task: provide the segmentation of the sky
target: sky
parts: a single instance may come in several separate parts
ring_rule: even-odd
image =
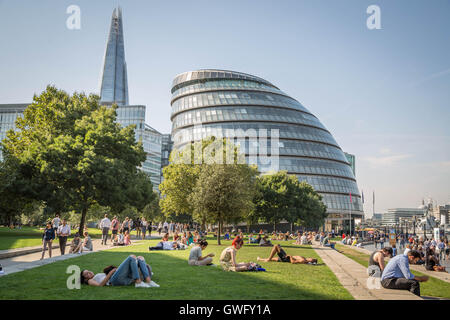
[[[366,216],[373,214],[372,196],[375,192],[375,212],[383,212],[390,208],[419,206],[424,199],[432,198],[435,204],[450,203],[450,47],[450,0],[421,1],[415,0],[229,0],[225,1],[213,0],[123,0],[119,1],[99,0],[42,0],[38,1],[0,0],[0,103],[30,103],[33,95],[42,92],[49,83],[68,92],[98,93],[103,59],[112,11],[119,4],[122,8],[130,103],[147,105],[146,122],[164,134],[171,132],[170,111],[170,91],[173,78],[179,73],[204,68],[226,69],[248,73],[266,79],[297,100],[317,116],[332,134],[343,150],[356,155],[356,176],[359,188],[364,192]],[[66,22],[70,15],[65,12],[71,4],[80,7],[80,29],[67,29]],[[369,5],[379,5],[381,29],[370,30],[367,26]]]

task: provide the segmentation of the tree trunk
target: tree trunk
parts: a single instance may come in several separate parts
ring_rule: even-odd
[[[290,227],[290,231],[292,234],[293,230],[293,224],[291,221]]]
[[[82,212],[80,223],[79,229],[78,233],[79,232],[80,237],[82,236],[84,232],[84,228],[85,220],[87,212],[87,207],[83,207]]]
[[[219,218],[218,229],[218,245],[221,245],[221,239],[220,241],[221,237],[221,221]]]
[[[274,222],[274,232],[276,232],[276,222]]]

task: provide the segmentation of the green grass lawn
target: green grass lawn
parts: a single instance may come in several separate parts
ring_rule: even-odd
[[[430,276],[429,281],[420,283],[421,291],[421,295],[426,296],[438,297],[450,299],[450,283],[441,280]],[[368,266],[370,256],[364,253],[350,248],[350,247],[340,244],[336,244],[336,249],[338,250],[346,256],[366,267]],[[415,275],[419,276],[423,276],[426,274],[413,270],[410,271]]]
[[[3,250],[17,248],[21,248],[31,246],[37,246],[42,245],[42,238],[43,230],[40,230],[39,227],[24,227],[21,229],[11,229],[7,227],[0,227],[0,250]],[[88,230],[91,237],[94,238],[101,238],[101,229],[89,228]],[[68,239],[70,240],[77,231],[77,230],[71,230],[72,236]]]
[[[0,283],[0,299],[112,299],[187,299],[191,300],[204,299],[353,299],[347,290],[342,286],[329,268],[321,260],[310,246],[295,246],[287,242],[280,241],[288,254],[318,258],[320,265],[295,265],[288,263],[274,262],[260,263],[268,272],[225,272],[219,267],[196,267],[187,265],[189,250],[166,251],[148,251],[148,245],[154,246],[158,240],[147,240],[141,245],[123,247],[73,258],[2,277]],[[118,266],[129,254],[142,255],[153,268],[154,275],[153,280],[160,284],[160,288],[137,289],[133,286],[121,287],[94,287],[83,285],[80,290],[69,290],[66,286],[67,277],[66,268],[70,265],[79,265],[81,269],[88,269],[98,274],[105,266],[112,264]],[[238,261],[256,261],[257,256],[267,257],[271,248],[246,244],[237,254]],[[217,264],[221,251],[232,241],[223,241],[222,246],[218,246],[216,241],[209,240],[210,244],[205,253],[215,252],[215,256],[213,262]]]

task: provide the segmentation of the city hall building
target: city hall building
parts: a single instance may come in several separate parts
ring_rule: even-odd
[[[355,219],[363,219],[363,210],[360,194],[352,168],[347,158],[331,134],[314,114],[293,98],[268,81],[252,75],[232,71],[208,69],[182,73],[173,79],[171,104],[172,136],[174,150],[180,150],[188,144],[210,136],[227,137],[227,132],[233,132],[233,137],[245,142],[245,146],[240,145],[241,150],[246,154],[247,163],[251,163],[249,153],[250,147],[256,147],[263,157],[256,157],[256,163],[261,173],[273,171],[273,164],[267,162],[266,150],[272,150],[273,144],[277,142],[277,169],[286,171],[297,176],[299,180],[308,182],[315,190],[321,194],[327,207],[328,216],[325,227],[326,230],[339,230],[348,229],[351,216],[353,229]],[[267,145],[263,146],[259,141],[257,146],[252,146],[252,141],[246,137],[238,137],[236,133],[247,133],[253,130],[259,133],[261,129],[268,134]],[[273,132],[278,136],[271,140]]]

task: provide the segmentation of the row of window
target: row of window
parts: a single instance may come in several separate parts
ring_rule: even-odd
[[[175,78],[172,85],[173,87],[183,82],[201,79],[227,78],[230,79],[241,79],[258,81],[263,82],[267,82],[260,78],[245,74],[237,72],[231,72],[216,70],[202,70],[200,71],[193,71],[182,74]]]
[[[287,110],[264,107],[250,107],[246,108],[228,107],[223,107],[219,108],[209,108],[184,112],[176,116],[173,120],[173,128],[177,128],[182,126],[191,125],[194,123],[205,122],[231,121],[236,120],[249,120],[272,121],[286,122],[310,125],[325,129],[318,119],[310,115],[296,111]]]
[[[145,107],[120,107],[116,108],[117,116],[118,121],[122,120],[133,119],[141,119],[143,122],[145,118]]]
[[[352,196],[359,193],[356,183],[345,179],[341,179],[326,177],[320,177],[302,176],[298,175],[299,180],[308,182],[312,186],[313,186],[315,190],[323,192],[332,192],[347,193],[352,192]]]
[[[334,210],[332,209],[343,210],[350,210],[350,207],[353,212],[359,211],[363,211],[362,205],[360,199],[356,197],[352,197],[352,203],[350,203],[350,201],[349,196],[343,195],[325,194],[321,194],[323,198],[323,202],[327,205],[328,209],[327,211]]]
[[[307,109],[294,99],[274,94],[245,91],[228,91],[226,92],[212,92],[195,94],[183,97],[177,100],[172,103],[172,114],[175,114],[181,111],[188,109],[218,105],[259,105],[276,106],[290,108],[302,111],[311,114]]]
[[[227,130],[234,130],[236,136],[239,132],[239,130],[267,130],[267,136],[270,137],[271,130],[277,130],[280,138],[291,139],[297,139],[308,140],[326,143],[337,146],[337,144],[333,137],[329,133],[322,130],[310,127],[296,126],[284,124],[266,123],[242,123],[233,123],[210,124],[194,127],[186,128],[179,130],[173,130],[173,139],[177,148],[182,144],[194,140],[200,140],[209,136],[227,136]]]
[[[189,93],[199,92],[212,90],[217,89],[242,89],[242,88],[254,90],[258,90],[276,93],[284,93],[277,89],[268,85],[259,82],[243,80],[232,80],[225,79],[221,80],[215,80],[203,81],[191,84],[180,88],[173,92],[172,99],[176,98],[177,96]]]

